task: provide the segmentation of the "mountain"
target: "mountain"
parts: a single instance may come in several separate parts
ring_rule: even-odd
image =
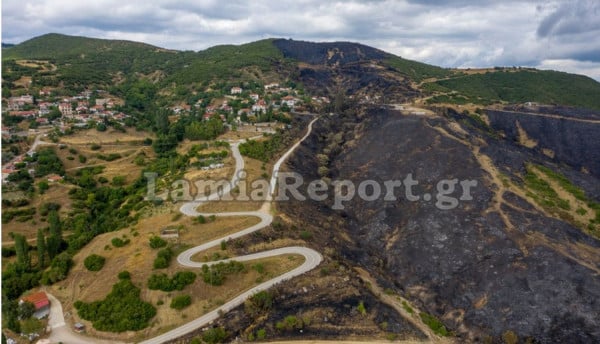
[[[294,85],[299,97],[328,96],[332,102],[321,109],[312,131],[281,168],[299,173],[306,182],[297,189],[301,195],[309,195],[309,181],[318,180],[328,185],[325,201],[293,199],[276,203],[277,215],[271,226],[227,244],[229,256],[243,255],[256,248],[292,242],[311,247],[323,255],[323,263],[315,270],[274,287],[261,312],[253,312],[251,303],[233,309],[210,325],[225,327],[232,337],[252,339],[259,329],[271,339],[338,339],[346,336],[369,337],[380,330],[401,338],[438,339],[414,324],[427,324],[433,331],[459,343],[595,343],[600,341],[600,117],[600,83],[584,76],[525,68],[493,68],[477,70],[451,70],[409,60],[360,44],[348,42],[317,43],[282,39],[268,39],[241,45],[222,45],[197,52],[167,50],[136,42],[101,40],[48,34],[3,50],[3,86],[21,93],[24,77],[32,77],[32,88],[48,85],[77,90],[93,86],[111,87],[110,92],[122,96],[135,119],[131,126],[147,121],[141,128],[153,128],[158,134],[153,147],[169,146],[170,154],[156,150],[158,165],[147,155],[141,162],[149,167],[176,165],[181,175],[190,165],[176,153],[177,136],[199,124],[203,112],[173,116],[161,108],[207,100],[230,101],[230,87],[246,83],[261,93],[265,83],[276,82]],[[291,145],[313,116],[294,115],[288,130],[250,143],[262,147]],[[358,196],[335,203],[346,190],[333,188],[352,181]],[[88,191],[75,194],[85,200]],[[366,270],[374,284],[363,277]],[[272,161],[257,162],[264,168]],[[375,332],[365,324],[377,324]],[[378,189],[380,197],[370,198]]]
[[[128,41],[98,39],[57,34],[47,34],[2,50],[3,61],[12,61],[20,59],[49,60],[58,66],[57,79],[67,84],[97,84],[108,86],[115,82],[149,76],[162,87],[173,85],[188,86],[210,80],[246,80],[260,74],[274,78],[278,75],[306,83],[308,88],[320,92],[336,93],[335,89],[344,89],[348,94],[367,95],[363,90],[368,86],[392,97],[402,91],[408,98],[423,97],[428,104],[478,104],[483,106],[500,103],[534,102],[600,109],[600,83],[584,76],[558,72],[519,68],[494,68],[480,73],[442,68],[402,58],[365,45],[348,42],[315,43],[285,39],[268,39],[237,46],[231,45],[216,46],[199,52],[167,50],[146,44]],[[46,72],[33,80],[40,80],[50,78]],[[11,71],[5,68],[3,76]]]

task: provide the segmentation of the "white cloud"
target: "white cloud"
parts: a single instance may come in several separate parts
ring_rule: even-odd
[[[71,0],[3,0],[2,5],[2,38],[4,42],[19,42],[48,32],[136,40],[172,49],[199,50],[216,44],[239,43],[270,37],[278,37],[320,41],[345,40],[361,42],[409,58],[448,67],[507,65],[543,66],[551,61],[580,61],[578,69],[572,64],[554,64],[555,68],[569,68],[587,73],[595,69],[580,66],[600,64],[600,42],[597,38],[600,30],[600,7],[595,0],[556,0],[502,1],[433,0],[425,1],[390,0],[357,1],[343,0],[328,2],[305,0],[271,2],[264,0],[246,1],[238,0],[228,1],[206,0],[190,3],[173,0],[99,0],[91,2]]]

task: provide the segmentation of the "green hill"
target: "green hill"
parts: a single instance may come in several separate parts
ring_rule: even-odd
[[[120,73],[127,75],[134,73],[150,74],[158,70],[168,74],[180,69],[184,65],[195,58],[195,53],[165,50],[146,44],[128,41],[116,40],[109,40],[53,34],[47,34],[27,41],[10,48],[2,49],[3,61],[20,59],[39,60],[47,60],[59,66],[58,79],[68,85],[105,84],[110,84],[115,74]]]
[[[498,102],[519,103],[531,101],[547,104],[556,104],[595,109],[600,109],[600,83],[586,76],[571,74],[562,72],[537,70],[533,69],[519,70],[506,69],[480,74],[463,75],[425,84],[424,89],[439,94],[429,102],[479,103],[484,104]]]

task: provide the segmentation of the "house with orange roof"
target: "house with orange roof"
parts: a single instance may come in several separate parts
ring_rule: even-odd
[[[19,304],[26,302],[32,303],[35,307],[35,311],[33,315],[35,318],[40,319],[47,317],[50,313],[50,302],[46,293],[44,292],[38,292],[36,293],[30,294],[22,298],[19,302]]]

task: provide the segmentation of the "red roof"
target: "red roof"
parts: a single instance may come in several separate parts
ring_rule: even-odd
[[[45,292],[40,292],[32,294],[23,297],[21,300],[25,302],[29,302],[35,305],[35,309],[38,310],[44,307],[49,306],[50,303],[47,296]]]

